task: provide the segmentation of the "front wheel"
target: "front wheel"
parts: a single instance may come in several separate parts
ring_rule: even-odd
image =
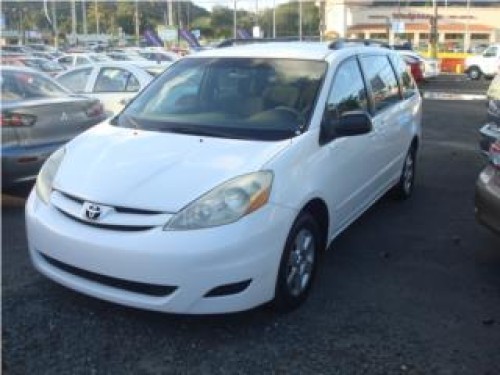
[[[408,152],[406,156],[400,178],[397,185],[393,189],[393,193],[396,198],[402,200],[408,199],[412,194],[414,189],[414,185],[416,168],[416,146],[413,145]]]
[[[306,298],[309,292],[316,273],[318,259],[322,242],[320,236],[320,231],[317,222],[311,214],[304,212],[296,220],[288,236],[282,256],[278,273],[275,290],[275,297],[273,303],[274,307],[280,311],[290,311],[299,306]]]
[[[472,80],[477,80],[481,78],[481,72],[478,67],[471,67],[468,72],[468,77]]]

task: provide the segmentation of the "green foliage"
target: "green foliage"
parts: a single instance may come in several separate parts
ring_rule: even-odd
[[[204,39],[217,39],[233,37],[234,19],[233,9],[225,6],[215,6],[210,12],[188,1],[173,1],[173,17],[174,24],[193,29],[199,29]],[[131,0],[101,1],[87,0],[84,4],[86,8],[87,22],[87,29],[89,33],[95,33],[97,29],[96,24],[96,13],[99,20],[99,32],[117,36],[119,27],[127,34],[134,35],[135,31],[135,2]],[[43,1],[8,0],[2,2],[2,9],[6,17],[7,29],[19,29],[22,12],[22,27],[26,30],[52,31],[43,11]],[[139,8],[139,22],[141,34],[146,27],[154,28],[158,25],[164,25],[168,17],[168,3],[164,0],[140,0],[138,4]],[[297,36],[299,31],[299,3],[295,1],[278,5],[276,9],[276,24],[277,36]],[[254,12],[238,9],[236,13],[237,27],[251,32],[253,26],[258,22],[266,37],[272,37],[273,24],[272,9],[261,9],[257,17]],[[303,15],[302,28],[303,36],[315,36],[319,34],[319,10],[313,1],[302,2]],[[71,34],[71,2],[56,0],[55,5],[59,32],[63,34]],[[82,33],[82,1],[76,1],[77,21],[77,32]],[[52,0],[48,0],[49,15],[51,16]]]

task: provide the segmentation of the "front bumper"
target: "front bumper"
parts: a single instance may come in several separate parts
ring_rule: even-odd
[[[215,228],[189,231],[165,231],[160,227],[139,231],[118,231],[90,226],[66,216],[51,205],[47,205],[40,201],[33,189],[26,204],[26,222],[29,250],[33,264],[40,272],[57,282],[85,294],[113,302],[134,307],[165,312],[194,314],[231,312],[249,309],[271,300],[274,296],[275,284],[282,251],[289,231],[297,212],[270,203],[235,223]],[[152,286],[164,291],[171,287],[171,292],[164,295],[144,293],[139,289],[122,288],[123,284]]]
[[[500,234],[500,171],[489,164],[481,173],[477,181],[476,188],[475,202],[476,208],[476,214],[477,220],[497,233]]]

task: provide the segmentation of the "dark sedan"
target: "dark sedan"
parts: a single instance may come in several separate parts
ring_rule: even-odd
[[[490,163],[481,173],[478,179],[476,187],[476,195],[475,199],[476,207],[476,216],[479,222],[483,224],[499,234],[500,234],[500,139],[490,145],[489,155]]]
[[[1,72],[1,103],[2,111],[0,120],[2,133],[2,188],[35,178],[42,164],[50,154],[73,137],[94,125],[104,120],[105,116],[102,105],[99,101],[72,94],[48,76],[28,68],[3,66]]]
[[[480,144],[481,149],[484,153],[488,153],[491,145],[493,143],[498,139],[500,139],[500,74],[497,75],[490,85],[487,92],[487,122],[480,130],[481,137]]]

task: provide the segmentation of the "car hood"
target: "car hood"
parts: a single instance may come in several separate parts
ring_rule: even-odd
[[[274,142],[239,140],[155,132],[120,128],[104,124],[95,127],[76,138],[66,146],[66,155],[57,173],[54,183],[54,188],[78,198],[107,205],[172,212],[177,212],[189,203],[220,184],[236,176],[260,170],[265,163],[290,144],[290,140]]]

